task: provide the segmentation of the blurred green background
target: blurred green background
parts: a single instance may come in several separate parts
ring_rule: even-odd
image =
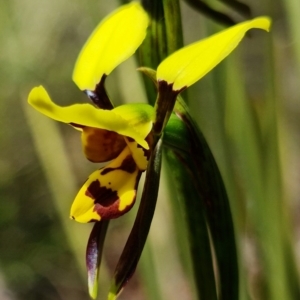
[[[0,239],[0,299],[88,299],[84,261],[86,244],[91,224],[78,224],[69,219],[69,208],[78,189],[92,171],[99,167],[87,161],[82,154],[79,134],[70,127],[44,118],[27,105],[27,95],[32,87],[43,84],[55,101],[63,105],[86,101],[86,97],[77,88],[71,79],[74,62],[85,40],[99,21],[109,12],[119,5],[118,1],[55,0],[51,1],[23,0],[0,0]],[[253,16],[270,15],[273,21],[271,33],[252,31],[233,54],[202,80],[187,92],[192,113],[208,140],[222,173],[231,202],[237,236],[241,273],[241,299],[298,299],[299,281],[297,274],[299,263],[299,237],[300,121],[299,93],[300,73],[300,34],[297,25],[300,14],[300,4],[298,0],[272,1],[243,1],[251,7]],[[178,245],[177,229],[181,221],[173,215],[167,187],[167,172],[164,172],[158,203],[147,246],[137,272],[119,299],[194,299],[193,286],[180,262],[185,254],[184,247]],[[137,207],[124,217],[112,222],[107,237],[100,280],[100,299],[105,299],[112,273],[130,230]],[[137,66],[135,59],[130,59],[115,70],[108,79],[107,88],[114,103],[146,101],[140,74],[134,70]],[[219,30],[221,26],[194,11],[181,1],[185,43],[192,42]],[[236,21],[241,21],[242,17],[220,2],[210,0],[212,6],[233,16]]]

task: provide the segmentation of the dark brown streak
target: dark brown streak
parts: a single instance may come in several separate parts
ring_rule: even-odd
[[[84,91],[86,94],[93,102],[96,106],[102,109],[110,110],[113,109],[113,105],[110,100],[106,91],[105,86],[105,81],[107,76],[108,75],[104,74],[101,79],[99,83],[97,84],[95,89],[94,91],[86,90]]]
[[[160,135],[162,131],[169,119],[174,107],[178,94],[183,91],[185,87],[177,91],[173,90],[173,84],[169,84],[165,81],[163,80],[158,82],[158,97],[155,105],[156,117],[155,122],[153,126],[153,130],[156,135]]]
[[[136,164],[132,156],[130,155],[128,155],[123,161],[120,167],[114,168],[106,168],[101,171],[101,175],[106,175],[106,174],[115,170],[121,170],[131,174],[135,172],[136,168]]]
[[[114,203],[119,199],[117,192],[109,188],[104,187],[106,186],[101,187],[99,180],[94,180],[89,186],[85,194],[89,197],[93,199],[95,204],[100,204],[101,206],[108,207],[112,205]]]
[[[94,180],[89,186],[85,194],[89,197],[94,200],[94,210],[100,216],[102,220],[115,218],[125,213],[130,207],[125,209],[124,211],[119,211],[119,207],[120,199],[117,191],[111,189],[104,186],[102,187],[99,180]],[[96,221],[92,219],[90,222]]]

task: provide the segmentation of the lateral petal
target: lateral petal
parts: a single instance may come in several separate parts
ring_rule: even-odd
[[[91,35],[81,51],[76,62],[73,74],[73,80],[81,90],[94,90],[97,85],[104,74],[109,75],[113,69],[132,55],[140,45],[146,36],[146,31],[149,21],[147,14],[139,3],[133,2],[122,6],[106,17],[97,27]]]
[[[153,118],[154,112],[153,107],[147,104],[125,104],[117,107],[111,110],[105,110],[99,109],[89,104],[78,104],[62,107],[57,105],[52,101],[47,92],[41,85],[32,89],[28,97],[28,101],[35,109],[54,120],[69,124],[74,124],[103,129],[115,132],[119,134],[133,138],[137,143],[146,149],[149,149],[149,145],[145,140],[152,128]]]
[[[169,84],[173,84],[173,90],[176,91],[180,90],[193,84],[205,75],[234,50],[244,36],[247,31],[254,28],[262,29],[269,31],[271,20],[267,17],[259,17],[252,20],[240,23],[202,40],[189,45],[175,52],[168,57],[158,66],[157,73],[157,81],[165,81]]]

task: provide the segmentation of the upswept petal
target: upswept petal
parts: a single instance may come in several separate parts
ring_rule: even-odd
[[[96,108],[89,104],[76,104],[64,107],[59,106],[52,102],[46,90],[41,86],[32,89],[28,97],[28,102],[37,110],[47,116],[57,121],[70,124],[76,124],[113,131],[119,134],[133,138],[137,143],[146,149],[149,149],[149,146],[145,139],[151,130],[152,126],[154,112],[153,111],[153,107],[147,104],[125,104],[111,110],[104,110]]]
[[[157,81],[165,81],[169,84],[173,83],[173,90],[176,91],[193,84],[205,75],[233,51],[248,30],[255,28],[262,29],[269,31],[271,20],[267,17],[260,17],[252,20],[240,23],[202,40],[187,46],[175,52],[164,60],[162,62],[158,67],[157,72]]]
[[[141,173],[131,155],[130,149],[126,146],[119,156],[106,167],[92,173],[77,195],[72,205],[70,216],[77,221],[83,223],[105,219],[117,218],[127,212],[133,206],[136,196],[136,192]]]
[[[146,36],[146,31],[149,21],[147,14],[139,3],[133,2],[122,6],[106,17],[98,26],[91,35],[81,51],[76,63],[73,74],[73,80],[81,90],[94,90],[101,78],[104,74],[109,75],[113,69],[132,55],[140,45]]]

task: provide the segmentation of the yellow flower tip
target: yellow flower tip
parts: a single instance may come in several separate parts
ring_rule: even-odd
[[[111,292],[108,294],[108,298],[106,299],[111,300],[116,300],[117,299],[117,295],[115,295],[115,294]]]
[[[98,282],[94,280],[95,281],[89,281],[88,284],[89,290],[89,294],[92,299],[96,299],[98,294]]]
[[[192,85],[204,76],[210,71],[234,50],[242,39],[247,31],[254,28],[262,29],[268,31],[270,30],[271,20],[267,17],[259,17],[252,20],[246,21],[231,27],[202,40],[196,42],[178,50],[161,62],[157,70],[157,81],[164,81],[169,84],[173,84],[173,91],[179,91],[184,88]]]
[[[39,110],[38,108],[41,107],[51,107],[51,104],[52,102],[47,92],[43,86],[37,86],[39,87],[34,87],[30,92],[28,96],[28,103],[35,108]]]
[[[261,29],[266,31],[269,32],[271,27],[272,21],[270,17],[266,16],[260,16],[262,17],[258,17],[252,20],[254,26],[253,28]]]
[[[142,43],[146,35],[146,30],[148,26],[149,20],[148,16],[140,4],[136,2],[121,6],[105,18],[96,28],[87,41],[80,53],[76,62],[73,74],[73,80],[81,90],[94,90],[97,85],[104,74],[109,75],[115,67],[130,57]]]
[[[93,203],[89,210],[83,211],[81,207],[73,203],[72,207],[71,205],[70,219],[77,221],[75,222],[83,223],[87,223],[91,222],[100,221],[101,219],[100,215],[96,213],[93,209],[94,206]]]
[[[33,88],[29,94],[28,99],[28,103],[34,108],[41,113],[52,119],[66,123],[70,123],[70,120],[68,119],[69,115],[64,112],[66,112],[65,108],[63,108],[55,104],[51,99],[45,88],[43,86],[39,86],[34,88]]]

